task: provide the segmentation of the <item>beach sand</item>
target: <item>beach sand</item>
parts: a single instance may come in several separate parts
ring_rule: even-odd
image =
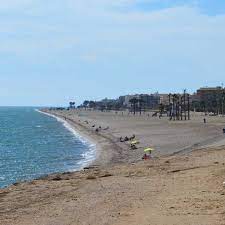
[[[180,152],[182,151],[187,152],[200,147],[207,146],[211,147],[225,144],[225,136],[222,131],[225,126],[225,117],[207,117],[207,124],[202,123],[205,116],[198,113],[191,113],[193,114],[190,121],[169,121],[167,117],[163,117],[160,119],[157,117],[148,116],[148,113],[140,116],[139,114],[133,115],[126,112],[109,112],[91,111],[85,110],[81,111],[77,110],[71,110],[69,111],[51,111],[51,113],[62,118],[66,117],[68,122],[78,131],[80,132],[93,142],[97,143],[98,153],[101,152],[97,156],[98,164],[105,164],[123,162],[135,162],[141,159],[143,155],[143,149],[148,146],[155,148],[154,156],[158,157],[164,155],[168,155]],[[136,138],[140,143],[137,150],[133,151],[129,149],[129,143],[120,143],[118,138],[127,136],[130,137],[135,134]],[[102,129],[98,132],[94,132],[100,125]],[[103,129],[109,127],[108,131]]]
[[[114,113],[65,111],[63,112],[51,112],[67,120],[80,133],[97,144],[97,158],[91,167],[79,172],[52,175],[27,183],[20,183],[0,191],[0,225],[109,225],[178,225],[182,224],[187,225],[223,225],[225,220],[225,188],[222,184],[225,180],[225,149],[222,131],[224,119],[215,117],[207,118],[207,124],[203,124],[201,115],[196,115],[190,122],[170,122],[165,118],[159,119],[146,116],[117,115]],[[129,145],[118,141],[120,136],[132,136],[134,133],[141,142],[138,150],[130,150]],[[140,160],[143,153],[143,147],[153,145],[156,149],[153,160],[144,161]],[[94,124],[103,128],[109,127],[109,129],[95,132]]]

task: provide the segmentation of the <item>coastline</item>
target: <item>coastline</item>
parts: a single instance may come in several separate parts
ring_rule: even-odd
[[[63,124],[64,127],[72,133],[73,133],[73,135],[86,145],[88,145],[88,149],[90,149],[85,153],[84,154],[84,159],[82,162],[78,163],[80,166],[80,168],[72,171],[70,172],[73,172],[81,170],[85,167],[86,167],[93,163],[96,159],[97,143],[88,136],[82,135],[84,134],[79,133],[75,127],[62,117],[52,114],[48,112],[36,109],[35,111],[36,111],[47,116],[54,118],[59,122]]]
[[[194,150],[206,147],[217,147],[225,145],[225,137],[222,133],[222,129],[224,126],[224,122],[222,118],[208,118],[209,123],[205,124],[201,123],[202,117],[198,115],[192,115],[192,121],[183,122],[183,121],[170,122],[165,118],[159,120],[154,118],[143,116],[125,116],[125,112],[120,115],[118,113],[83,111],[76,110],[68,111],[61,111],[44,109],[43,112],[67,122],[78,134],[96,145],[96,158],[91,164],[102,166],[113,165],[119,163],[131,163],[141,161],[143,154],[143,149],[150,146],[154,148],[153,156],[158,157],[189,153]],[[120,137],[131,136],[134,134],[136,135],[136,139],[140,141],[141,145],[137,146],[137,150],[133,151],[130,148],[129,143],[122,143],[119,141]],[[102,127],[110,127],[110,129],[106,131],[101,129],[98,133],[94,131],[99,125]],[[96,127],[92,128],[93,123]]]
[[[218,142],[225,146],[225,137],[221,130],[224,128],[224,122],[222,118],[208,118],[209,122],[206,124],[202,124],[203,117],[193,115],[192,121],[168,121],[167,118],[158,119],[145,116],[126,116],[125,113],[122,114],[106,112],[82,111],[77,110],[71,111],[52,111],[47,110],[47,112],[66,120],[76,131],[80,132],[80,135],[90,139],[90,137],[93,142],[101,144],[102,138],[109,144],[116,146],[117,158],[116,160],[111,158],[114,162],[119,161],[124,162],[133,162],[141,159],[143,151],[139,152],[142,148],[150,146],[155,148],[154,154],[156,157],[189,152],[194,149],[209,146],[218,146]],[[135,134],[137,139],[142,143],[138,147],[137,151],[142,154],[132,154],[136,151],[129,151],[129,143],[119,143],[119,137],[131,136]],[[91,128],[93,124],[97,126],[106,127],[111,127],[107,132],[101,130],[100,132],[96,133],[95,128]],[[90,124],[86,124],[87,120]]]
[[[115,164],[121,162],[118,155],[124,150],[128,148],[127,144],[118,143],[118,139],[110,134],[110,130],[109,132],[102,133],[102,132],[98,133],[96,132],[92,129],[90,129],[83,124],[82,123],[78,118],[76,120],[69,117],[65,115],[61,115],[56,112],[47,110],[43,109],[45,110],[41,110],[41,112],[59,119],[63,122],[63,121],[70,125],[74,132],[78,134],[78,137],[82,137],[90,143],[93,143],[95,146],[95,157],[93,160],[89,161],[87,165],[85,165],[85,167],[92,166],[99,166],[103,167]]]
[[[106,225],[150,225],[181,225],[223,225],[225,218],[225,191],[223,184],[225,177],[224,162],[225,154],[225,146],[218,146],[212,145],[206,148],[196,149],[185,154],[156,155],[152,160],[141,161],[139,155],[143,153],[143,144],[135,151],[131,151],[127,143],[119,143],[118,136],[122,134],[131,135],[134,131],[142,142],[146,141],[145,130],[147,119],[138,117],[120,117],[101,113],[95,114],[74,111],[62,113],[56,112],[55,116],[64,118],[79,134],[94,142],[100,147],[96,149],[97,157],[91,166],[79,171],[53,174],[28,182],[15,184],[5,189],[0,189],[0,225],[37,225],[41,224],[46,225]],[[108,131],[96,132],[93,124],[104,127],[109,126]],[[180,124],[174,123],[182,131],[190,131],[189,127],[184,129]],[[156,133],[156,120],[151,120],[152,128]],[[206,127],[213,129],[219,125],[213,123]],[[190,126],[197,126],[193,121]],[[174,124],[168,124],[173,128]],[[126,124],[121,122],[127,120]],[[201,128],[202,124],[197,124]],[[146,130],[151,133],[150,129]]]

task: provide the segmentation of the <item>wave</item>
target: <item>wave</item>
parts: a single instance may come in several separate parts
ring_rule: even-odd
[[[68,130],[77,138],[85,145],[87,145],[89,150],[86,152],[82,154],[83,159],[76,164],[79,166],[79,169],[75,169],[71,170],[71,172],[76,171],[82,169],[87,166],[96,159],[96,145],[92,143],[88,140],[82,136],[65,120],[57,116],[53,115],[49,113],[44,112],[37,109],[34,110],[36,111],[47,116],[55,118],[58,122],[62,123],[64,127]]]

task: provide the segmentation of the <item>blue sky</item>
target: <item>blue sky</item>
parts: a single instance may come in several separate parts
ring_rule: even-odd
[[[185,88],[192,92],[201,86],[215,86],[225,82],[225,65],[224,61],[225,55],[225,1],[219,0],[215,1],[205,0],[119,0],[53,0],[10,0],[6,1],[0,0],[0,105],[65,105],[69,100],[74,100],[80,103],[86,99],[100,99],[106,97],[111,98],[130,93],[141,93],[181,91]]]

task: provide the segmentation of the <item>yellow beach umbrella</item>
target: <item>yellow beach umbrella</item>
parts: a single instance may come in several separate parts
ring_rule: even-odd
[[[152,148],[146,148],[145,147],[144,152],[150,152],[155,150]]]
[[[132,145],[139,144],[139,141],[135,140],[131,142]]]

